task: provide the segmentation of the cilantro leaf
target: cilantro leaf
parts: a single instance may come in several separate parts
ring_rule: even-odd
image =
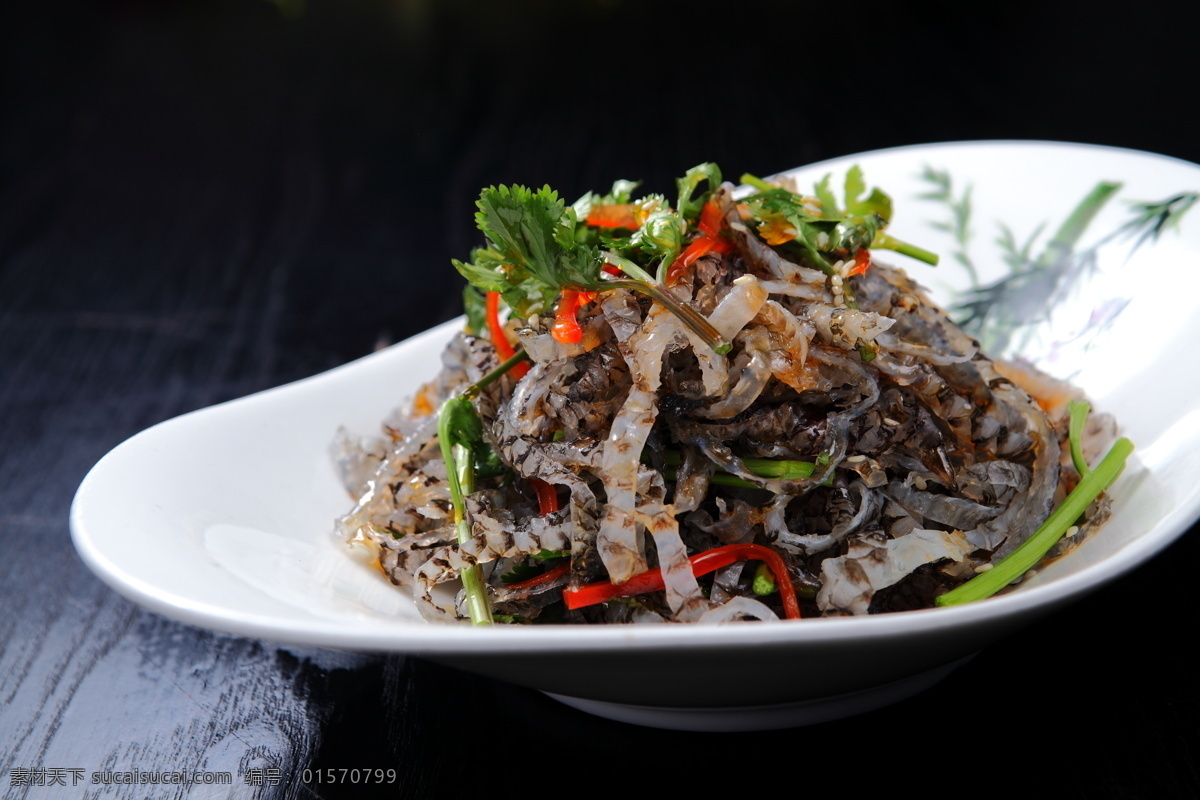
[[[859,217],[877,216],[885,223],[892,217],[892,202],[890,197],[880,189],[876,188],[864,199],[847,200],[847,211],[852,215]]]
[[[529,580],[536,577],[542,573],[542,568],[525,562],[520,562],[514,565],[509,572],[503,574],[501,577],[502,582],[507,585]]]
[[[651,213],[631,239],[631,244],[637,247],[652,260],[658,259],[662,272],[674,261],[682,248],[683,234],[681,217],[668,208],[662,208]]]
[[[840,216],[840,211],[835,197],[829,186],[832,174],[828,172],[815,186],[815,193],[825,215],[832,216]]]
[[[452,258],[452,264],[472,285],[484,291],[495,291],[500,293],[506,304],[521,317],[551,309],[558,293],[558,289],[533,280],[527,270],[505,264],[497,251],[486,248],[479,248],[472,252],[472,262],[462,262]]]
[[[463,262],[456,259],[451,260],[456,270],[474,286],[484,291],[505,292],[513,287],[504,273],[496,269],[497,264],[488,256],[488,251],[476,250],[473,254],[474,262]]]
[[[476,221],[479,228],[493,245],[504,263],[524,270],[543,285],[558,290],[565,286],[588,288],[598,283],[602,260],[596,248],[580,244],[574,239],[577,219],[574,209],[568,211],[556,193],[547,186],[535,192],[519,185],[484,188],[477,203]]]
[[[532,558],[544,560],[547,559],[562,558],[570,556],[570,550],[553,550],[543,548],[543,549],[531,555]]]
[[[864,196],[867,188],[860,166],[854,164],[844,176],[845,209],[841,209],[830,186],[832,175],[827,173],[814,185],[815,198],[805,198],[746,174],[741,180],[758,188],[759,192],[745,200],[759,223],[759,231],[768,242],[777,245],[782,243],[800,250],[801,255],[828,274],[832,274],[831,263],[849,256],[864,248],[880,248],[891,249],[930,264],[937,264],[937,256],[884,233],[893,211],[891,198],[877,187]],[[784,220],[795,232],[783,237]],[[821,206],[815,214],[811,210],[814,200]],[[847,295],[847,303],[854,308],[852,296]]]
[[[658,285],[637,264],[597,247],[598,235],[579,223],[578,208],[587,205],[587,197],[569,209],[547,185],[536,191],[518,185],[485,187],[477,202],[476,222],[491,246],[475,250],[472,263],[453,261],[455,268],[475,287],[500,293],[506,303],[520,318],[552,309],[560,292],[565,289],[595,291],[624,288],[647,294],[677,316],[717,353],[727,353],[731,346],[703,316]],[[649,218],[628,240],[637,245],[642,256],[673,261],[682,243],[682,221],[658,195],[649,197],[657,203],[661,200],[663,215],[648,214]],[[606,262],[618,264],[629,277],[602,281],[601,271]],[[634,184],[614,184],[614,195],[630,193]],[[718,174],[713,167],[696,173],[695,181]]]
[[[486,330],[486,318],[485,297],[482,291],[474,285],[469,283],[464,289],[462,299],[467,322],[467,331],[472,335],[479,335]]]
[[[722,182],[722,175],[717,163],[706,162],[693,167],[687,171],[684,177],[677,179],[678,199],[676,207],[680,215],[689,218],[699,215],[700,209],[706,199],[708,194]],[[697,199],[694,204],[690,201],[700,183],[708,180],[709,191]]]
[[[617,179],[613,184],[610,194],[603,198],[603,202],[608,203],[627,203],[631,201],[633,192],[637,187],[641,185],[641,181],[632,181],[621,179]]]
[[[844,194],[848,208],[862,192],[866,190],[866,185],[862,175],[862,171],[860,166],[856,164],[847,170],[844,181]]]

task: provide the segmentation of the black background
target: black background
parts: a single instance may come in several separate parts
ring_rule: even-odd
[[[100,584],[73,553],[66,524],[70,498],[89,467],[122,439],[164,418],[326,370],[458,314],[460,281],[447,264],[476,243],[470,212],[480,186],[498,182],[549,183],[569,198],[629,176],[660,192],[690,165],[714,159],[730,173],[768,173],[847,153],[919,142],[1015,138],[1078,141],[1137,148],[1200,162],[1195,112],[1197,5],[1138,4],[1111,14],[1096,4],[828,3],[503,2],[349,1],[127,2],[12,4],[0,15],[0,770],[0,784],[12,797],[43,796],[9,784],[11,768],[281,769],[278,787],[235,785],[228,797],[363,797],[377,792],[302,784],[303,768],[396,768],[399,779],[378,796],[609,791],[707,795],[726,781],[758,794],[779,777],[798,792],[1030,793],[1082,798],[1199,797],[1200,694],[1184,647],[1194,639],[1195,530],[1146,567],[979,657],[929,692],[879,712],[802,730],[732,735],[665,733],[587,717],[539,695],[412,658],[298,650],[191,629],[138,609]],[[111,788],[113,797],[184,796],[180,789]],[[49,789],[44,796],[80,796],[81,790]]]

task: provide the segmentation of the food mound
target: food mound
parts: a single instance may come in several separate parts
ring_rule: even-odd
[[[1086,416],[1075,389],[992,360],[902,272],[874,260],[885,248],[935,264],[936,257],[885,232],[892,201],[878,189],[868,193],[857,168],[848,171],[840,203],[825,178],[809,196],[788,184],[743,176],[751,191],[740,193],[707,163],[680,178],[675,203],[657,194],[633,199],[634,184],[620,180],[606,196],[589,193],[569,207],[547,188],[493,187],[481,193],[476,220],[488,243],[455,267],[467,278],[467,328],[448,343],[441,372],[384,425],[384,438],[360,440],[340,430],[334,452],[346,487],[358,503],[335,524],[340,538],[372,549],[389,580],[409,589],[427,619],[566,623],[711,622],[867,614],[923,608],[995,593],[1045,557],[1055,557],[1105,519],[1108,505],[1101,492],[1115,477],[1129,448],[1116,447],[1094,472],[1086,461],[1113,438],[1111,420]],[[1045,409],[1021,385],[1038,387]]]

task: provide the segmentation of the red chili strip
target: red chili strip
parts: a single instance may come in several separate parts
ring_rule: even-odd
[[[560,343],[567,344],[578,343],[582,338],[582,329],[579,324],[577,314],[579,307],[594,300],[597,292],[579,291],[564,289],[557,305],[555,319],[551,331],[553,338]]]
[[[699,222],[697,227],[703,233],[715,236],[720,234],[724,224],[725,219],[718,206],[709,200],[702,208]]]
[[[486,320],[492,342],[501,361],[506,360],[516,354],[515,350],[509,342],[499,318],[499,308],[500,296],[498,292],[488,290],[486,300]],[[529,365],[523,361],[510,368],[515,378],[520,379],[529,371]]]
[[[697,228],[701,232],[700,236],[688,245],[669,267],[666,280],[667,286],[673,286],[680,282],[697,259],[711,252],[727,253],[732,250],[732,242],[720,235],[724,221],[719,209],[713,202],[710,201],[703,206]]]
[[[727,253],[732,250],[732,242],[718,235],[705,234],[692,242],[676,259],[669,268],[666,282],[668,286],[675,285],[681,281],[695,261],[710,252]]]
[[[560,506],[558,500],[557,493],[553,485],[539,479],[530,477],[528,480],[535,492],[539,503],[539,509],[541,516],[546,516],[559,510]]]
[[[637,230],[639,226],[636,216],[636,206],[632,204],[602,204],[591,207],[586,218],[586,224],[594,227],[611,228],[623,228],[631,230]]]
[[[568,561],[533,578],[523,581],[507,585],[507,589],[526,589],[552,581],[566,574],[570,568],[570,562]]]
[[[544,516],[556,512],[560,508],[556,491],[553,485],[539,479],[530,477],[528,480],[537,495],[540,514]],[[570,560],[533,578],[507,585],[509,589],[521,589],[530,588],[553,580],[569,572]]]
[[[800,619],[801,615],[798,601],[783,560],[779,554],[765,546],[748,543],[741,543],[718,547],[689,557],[694,574],[698,577],[738,561],[751,560],[761,560],[767,563],[773,574],[782,599],[786,619]],[[576,609],[618,598],[662,590],[664,586],[660,568],[654,568],[638,575],[621,584],[614,584],[607,581],[592,583],[573,589],[564,589],[563,597],[568,609]]]
[[[870,265],[870,254],[868,248],[860,248],[854,255],[855,266],[847,273],[847,277],[853,276],[865,273],[868,269]]]

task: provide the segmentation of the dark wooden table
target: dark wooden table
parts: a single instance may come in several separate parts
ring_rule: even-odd
[[[476,243],[468,211],[480,186],[497,182],[551,183],[569,197],[633,175],[664,191],[681,170],[704,159],[760,174],[854,151],[919,142],[980,138],[1061,139],[1127,146],[1200,162],[1200,140],[1189,120],[1198,11],[1145,6],[1116,19],[1078,2],[1033,11],[1009,4],[938,3],[931,9],[767,2],[716,9],[627,0],[485,2],[412,0],[25,3],[0,12],[0,745],[0,793],[5,797],[416,797],[532,793],[710,794],[726,783],[756,795],[782,778],[790,792],[865,798],[879,791],[988,796],[991,792],[1071,798],[1200,797],[1200,695],[1187,642],[1196,640],[1192,588],[1200,547],[1195,529],[1151,563],[1064,612],[984,652],[932,690],[884,710],[808,729],[737,735],[667,733],[591,718],[538,694],[402,655],[347,654],[227,636],[178,624],[138,608],[100,583],[79,560],[68,537],[67,508],[84,473],[108,450],[153,422],[326,370],[459,313],[459,280],[446,263]],[[93,771],[228,771],[230,786],[90,785]],[[304,781],[305,770],[395,769],[395,781],[365,788]],[[490,734],[484,742],[462,735],[465,719]]]

